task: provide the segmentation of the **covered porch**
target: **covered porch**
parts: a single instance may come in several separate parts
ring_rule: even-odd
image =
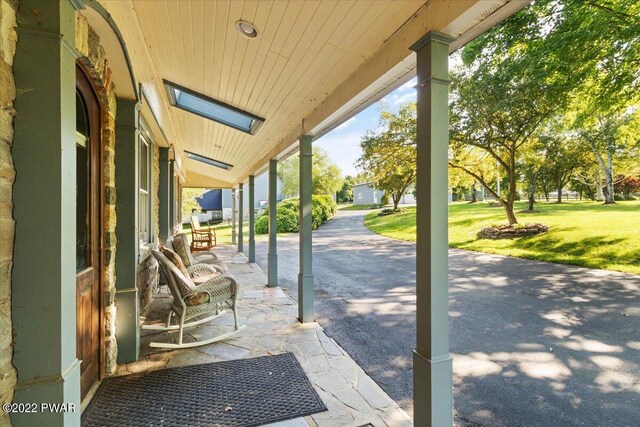
[[[248,326],[228,340],[196,348],[170,351],[151,348],[147,345],[152,340],[168,338],[157,336],[157,332],[141,331],[141,352],[138,361],[119,365],[115,375],[135,374],[160,369],[265,356],[290,352],[294,354],[329,411],[283,422],[282,426],[323,426],[352,425],[397,426],[412,426],[412,420],[362,369],[336,342],[327,336],[322,328],[315,322],[301,323],[296,319],[298,311],[297,303],[285,294],[281,288],[266,288],[267,276],[257,264],[248,263],[245,254],[238,254],[236,246],[220,246],[213,249],[216,254],[229,265],[230,272],[238,281],[241,288],[240,309],[240,323]],[[232,325],[230,316],[189,330],[185,341],[218,335],[219,331]],[[157,296],[144,321],[145,325],[163,323],[171,296],[164,292]]]
[[[418,153],[417,338],[413,357],[415,425],[453,425],[452,370],[448,344],[447,261],[448,54],[529,3],[524,0],[498,0],[351,2],[167,2],[88,0],[1,0],[4,105],[1,185],[8,198],[2,199],[2,324],[0,371],[3,402],[60,402],[84,408],[102,380],[110,376],[203,362],[293,351],[330,410],[307,418],[308,425],[402,425],[412,422],[314,322],[313,302],[314,288],[312,241],[312,143],[317,139],[417,75],[418,107]],[[234,190],[234,244],[217,249],[242,285],[240,313],[248,327],[227,342],[190,350],[150,353],[141,325],[141,305],[152,297],[161,307],[164,296],[152,295],[159,276],[150,249],[166,244],[180,228],[182,187],[225,188]],[[276,177],[278,162],[298,152],[300,161],[300,270],[298,278],[298,301],[293,302],[277,288]],[[269,264],[266,274],[255,265],[254,177],[269,170]],[[80,425],[80,411],[0,414],[0,421],[20,425]],[[248,247],[244,248],[243,224],[247,215],[249,227]],[[210,325],[193,333],[206,334]]]

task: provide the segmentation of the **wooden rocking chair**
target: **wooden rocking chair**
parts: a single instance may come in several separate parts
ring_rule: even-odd
[[[144,325],[142,329],[162,331],[178,330],[178,344],[171,343],[153,342],[149,346],[157,348],[191,348],[209,344],[226,339],[245,327],[239,325],[237,313],[237,300],[239,288],[237,282],[233,277],[222,274],[216,274],[219,270],[212,266],[200,263],[189,268],[190,275],[197,276],[211,275],[211,278],[196,286],[190,277],[186,277],[161,251],[153,248],[152,252],[169,282],[169,288],[173,296],[173,300],[167,320],[166,326],[156,325]],[[225,308],[231,308],[234,318],[234,330],[209,339],[186,343],[183,343],[183,329],[205,323],[225,313]],[[170,325],[173,314],[178,320],[178,325]]]
[[[203,251],[209,251],[211,247],[217,245],[215,229],[209,226],[205,227],[201,226],[197,215],[192,215],[190,218],[191,230],[192,234],[191,249],[192,252]]]

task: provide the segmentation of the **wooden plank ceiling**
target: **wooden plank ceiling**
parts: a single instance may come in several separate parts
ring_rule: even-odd
[[[286,1],[117,0],[100,0],[120,28],[126,43],[137,80],[142,83],[151,108],[178,155],[187,150],[234,165],[231,171],[227,171],[182,158],[181,163],[194,179],[186,185],[207,186],[235,184],[252,172],[258,162],[301,124],[302,120],[319,105],[369,58],[425,4],[425,0],[387,1],[382,0]],[[265,122],[255,135],[249,135],[170,106],[162,85],[162,78],[265,118]],[[253,23],[259,33],[256,39],[246,39],[235,29],[235,22],[241,19]]]

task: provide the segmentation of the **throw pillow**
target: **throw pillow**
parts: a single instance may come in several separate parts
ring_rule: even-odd
[[[190,255],[190,251],[189,246],[187,235],[183,233],[179,233],[174,236],[172,243],[174,251],[179,255],[183,262],[186,267],[188,267],[192,265],[191,259],[189,255]]]

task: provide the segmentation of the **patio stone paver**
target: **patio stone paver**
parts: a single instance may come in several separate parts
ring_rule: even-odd
[[[247,326],[231,338],[222,342],[196,348],[175,350],[153,349],[148,346],[149,342],[175,340],[176,332],[166,333],[142,331],[141,342],[141,356],[137,362],[118,366],[118,375],[181,366],[277,354],[289,351],[295,354],[305,372],[329,410],[322,413],[269,425],[275,427],[390,426],[412,426],[412,420],[357,364],[335,341],[328,337],[317,323],[300,324],[297,320],[297,304],[279,288],[265,288],[266,274],[257,264],[248,264],[245,256],[236,252],[233,246],[219,246],[214,251],[228,263],[230,270],[241,286],[242,295],[239,301],[239,321]],[[216,335],[234,324],[229,313],[207,324],[185,330],[185,341]],[[145,322],[150,323],[161,322],[172,297],[167,293],[163,292],[156,295]]]

